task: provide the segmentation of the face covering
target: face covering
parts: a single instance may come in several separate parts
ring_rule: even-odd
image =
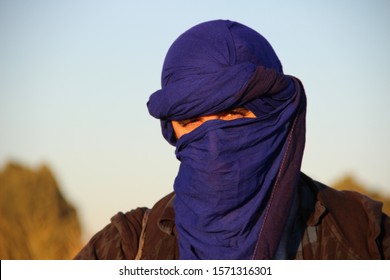
[[[303,149],[304,135],[299,141],[299,147],[293,144],[291,139],[296,131],[301,108],[300,103],[292,97],[280,103],[278,107],[269,113],[253,119],[239,119],[232,121],[215,120],[206,122],[192,132],[181,137],[177,142],[176,156],[182,162],[174,186],[176,196],[175,201],[176,223],[179,235],[180,254],[182,259],[249,259],[256,258],[256,249],[260,233],[267,228],[264,221],[274,225],[265,247],[277,245],[286,221],[297,182]],[[286,184],[285,189],[280,192],[282,173],[288,170],[288,180],[292,185]],[[272,258],[276,247],[272,247],[263,257]],[[269,216],[271,210],[276,211],[277,217],[271,220]],[[298,130],[303,129],[300,122]],[[294,97],[299,98],[298,92]]]
[[[172,46],[164,64],[162,89],[152,95],[148,103],[149,112],[161,120],[164,137],[172,144],[176,145],[176,156],[181,162],[174,186],[176,195],[174,205],[176,226],[178,233],[180,259],[273,259],[280,241],[297,187],[305,139],[305,119],[306,101],[303,87],[298,79],[283,74],[278,66],[279,61],[270,46],[261,35],[240,24],[223,21],[214,21],[199,25],[183,34]],[[242,106],[256,114],[256,119],[239,119],[231,121],[214,120],[209,121],[177,140],[172,136],[171,120],[178,120],[220,112]],[[185,57],[177,60],[170,59],[181,55]],[[182,66],[184,62],[188,63],[187,67]]]

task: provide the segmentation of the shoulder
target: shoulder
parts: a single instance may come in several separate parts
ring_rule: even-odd
[[[381,224],[383,203],[375,200],[361,193],[353,191],[349,191],[337,190],[317,181],[314,180],[303,174],[302,179],[306,188],[311,188],[311,193],[314,194],[317,205],[321,205],[326,210],[326,214],[331,216],[343,224],[350,222],[352,216],[353,217],[359,220],[355,220],[356,226],[360,226],[356,222],[361,221],[372,225]]]
[[[382,202],[374,200],[368,196],[354,191],[340,191],[324,185],[318,182],[314,182],[319,186],[318,199],[325,207],[331,219],[338,224],[344,233],[350,232],[352,236],[357,236],[356,232],[365,232],[368,239],[377,239],[381,231],[381,227],[383,216],[382,210],[383,204]]]
[[[379,201],[374,200],[368,196],[354,191],[339,191],[326,186],[318,195],[319,199],[323,203],[330,214],[328,217],[328,223],[333,225],[334,230],[338,229],[341,236],[347,238],[356,250],[361,252],[365,251],[368,253],[362,258],[367,259],[369,255],[373,258],[379,258],[390,259],[390,220],[388,216],[383,213],[383,203]]]
[[[370,197],[354,191],[340,191],[324,185],[318,182],[314,182],[319,186],[318,199],[326,208],[331,215],[343,224],[351,224],[351,218],[355,219],[353,225],[357,227],[371,226],[375,228],[374,233],[380,230],[378,226],[381,224],[383,203],[372,199]]]
[[[155,224],[160,217],[166,207],[175,195],[171,193],[157,202],[152,209],[144,207],[135,209],[125,213],[120,212],[113,216],[110,223],[94,235],[75,257],[74,259],[117,259],[135,259],[138,252],[143,226],[143,221],[146,213],[148,213],[148,224]],[[171,214],[169,211],[169,217],[173,216],[173,209]]]
[[[138,248],[138,239],[142,229],[142,222],[143,216],[147,209],[148,208],[138,208],[126,213],[119,212],[111,218],[111,222],[101,230],[95,234],[79,253],[73,259],[134,259]]]
[[[388,224],[388,217],[382,213],[382,203],[360,193],[351,191],[342,191],[336,190],[309,178],[314,189],[316,200],[315,206],[308,220],[308,227],[316,228],[317,235],[318,239],[316,245],[323,249],[319,250],[327,255],[321,257],[337,258],[346,259],[344,258],[371,259],[384,258],[383,253],[385,249],[382,244],[382,241],[388,238],[389,233],[384,231],[384,225]],[[332,250],[324,250],[329,247]]]

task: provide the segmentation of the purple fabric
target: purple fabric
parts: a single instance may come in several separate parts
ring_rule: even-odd
[[[267,40],[255,31],[239,23],[229,21],[217,20],[200,24],[190,29],[177,38],[168,51],[164,62],[162,74],[162,88],[151,95],[148,105],[149,112],[152,116],[161,119],[163,135],[174,146],[176,142],[170,120],[181,120],[219,112],[226,109],[240,106],[244,103],[236,94],[245,86],[253,75],[257,66],[262,66],[282,72],[282,67],[280,61]]]
[[[162,76],[162,89],[152,95],[148,103],[149,112],[155,117],[161,119],[163,135],[172,144],[176,145],[176,156],[182,162],[174,184],[175,194],[175,220],[179,236],[180,258],[185,259],[272,259],[277,248],[290,208],[299,177],[305,139],[305,116],[306,100],[302,85],[296,78],[282,74],[282,66],[271,46],[260,34],[245,26],[234,22],[218,20],[200,24],[187,31],[174,42],[165,59]],[[176,141],[172,130],[171,121],[216,113],[244,105],[258,116],[254,119],[240,119],[232,121],[213,120],[208,122]]]

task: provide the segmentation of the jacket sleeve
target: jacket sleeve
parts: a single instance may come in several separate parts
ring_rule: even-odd
[[[387,260],[390,260],[390,217],[385,214],[383,214],[382,223],[381,245],[382,245],[383,258]]]
[[[74,258],[76,260],[96,260],[100,259],[109,260],[115,260],[134,259],[137,253],[138,249],[139,238],[142,230],[142,222],[143,216],[147,208],[138,208],[129,212],[125,213],[120,212],[111,218],[111,223],[109,224],[100,231],[94,235],[91,239]]]

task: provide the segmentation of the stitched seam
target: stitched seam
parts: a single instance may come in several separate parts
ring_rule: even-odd
[[[254,259],[259,245],[260,239],[262,235],[264,227],[268,219],[269,210],[271,207],[273,200],[274,195],[279,186],[279,183],[282,171],[284,168],[287,155],[290,149],[292,138],[293,133],[295,129],[298,116],[294,119],[294,120],[292,128],[290,132],[287,147],[282,161],[280,171],[279,169],[278,175],[275,182],[275,187],[274,187],[270,197],[270,202],[266,210],[266,211],[263,224],[258,235],[258,239],[256,243],[255,249],[253,254],[252,259]]]
[[[135,258],[135,260],[140,260],[142,256],[142,253],[144,245],[145,237],[145,233],[148,217],[149,217],[150,209],[149,209],[145,211],[142,222],[142,228],[139,240],[139,244],[137,254]]]

